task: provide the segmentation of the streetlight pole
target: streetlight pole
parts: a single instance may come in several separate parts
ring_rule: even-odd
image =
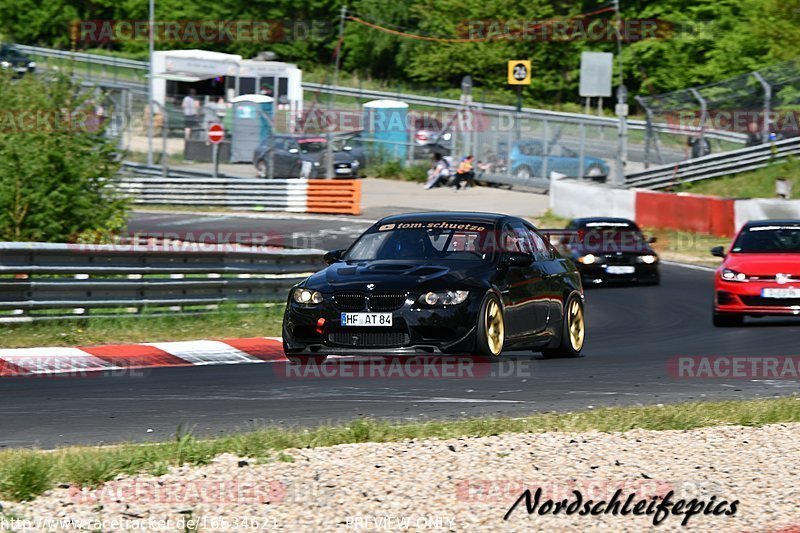
[[[614,0],[615,17],[616,23],[615,29],[617,44],[617,53],[619,65],[619,85],[617,89],[617,100],[616,113],[618,117],[618,139],[617,154],[613,184],[619,188],[625,185],[625,168],[627,156],[627,116],[628,112],[627,99],[627,89],[624,84],[623,60],[622,55],[622,37],[620,29],[622,24],[620,11],[619,0]]]
[[[325,159],[326,167],[326,178],[334,178],[333,157],[332,136],[329,123],[331,119],[333,108],[333,103],[334,95],[332,90],[328,102],[328,108],[326,124],[326,155]],[[343,46],[343,39],[347,7],[343,5],[340,12],[339,35],[337,45],[333,79],[333,87],[335,88],[338,84],[338,78],[341,54]],[[335,120],[334,124],[339,122]]]
[[[153,126],[154,116],[153,104],[154,96],[153,86],[154,80],[153,60],[154,48],[154,0],[149,0],[149,30],[148,34],[149,46],[149,65],[148,88],[148,129],[147,134],[148,138],[147,161],[147,165],[153,165],[153,147],[154,125]],[[166,158],[166,152],[161,156]]]

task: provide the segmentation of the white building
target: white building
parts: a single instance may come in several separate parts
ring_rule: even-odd
[[[273,61],[245,60],[239,55],[200,50],[176,50],[172,51],[158,51],[153,54],[154,79],[152,81],[154,99],[164,106],[168,100],[177,101],[194,88],[199,98],[208,97],[211,101],[223,96],[227,102],[240,95],[251,94],[263,94],[274,98],[278,108],[290,110],[295,114],[301,112],[303,104],[302,71],[294,64]]]

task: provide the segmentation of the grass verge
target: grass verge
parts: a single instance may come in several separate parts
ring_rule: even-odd
[[[221,308],[218,312],[184,316],[157,315],[151,316],[146,315],[114,318],[94,317],[76,320],[56,320],[30,323],[0,324],[0,347],[9,348],[52,346],[71,346],[105,344],[194,340],[199,338],[212,339],[265,336],[279,336],[284,308],[283,304],[252,311],[238,310],[234,308]]]
[[[790,158],[781,162],[775,162],[762,169],[724,177],[684,184],[675,189],[679,191],[710,195],[739,198],[775,198],[775,181],[779,178],[788,179],[792,184],[792,193],[791,198],[795,199],[800,198],[800,160]]]
[[[430,421],[399,424],[365,419],[353,421],[345,425],[326,426],[309,429],[266,428],[209,439],[200,439],[180,428],[172,441],[154,444],[126,444],[110,447],[69,447],[50,452],[31,450],[12,450],[0,452],[0,496],[8,500],[28,501],[57,483],[68,483],[80,486],[96,486],[121,474],[149,473],[155,475],[165,474],[167,465],[203,465],[225,452],[264,461],[286,461],[285,449],[319,447],[353,443],[404,441],[410,439],[482,437],[508,433],[582,432],[590,431],[613,432],[635,429],[658,430],[683,430],[720,425],[762,426],[766,424],[800,422],[800,398],[792,397],[779,399],[717,402],[698,402],[658,406],[607,408],[577,413],[538,414],[522,418],[477,418],[452,421]]]

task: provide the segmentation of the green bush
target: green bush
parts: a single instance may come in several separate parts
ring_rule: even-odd
[[[109,185],[113,184],[119,165],[115,160],[116,143],[105,135],[104,128],[95,114],[94,92],[85,89],[65,75],[52,76],[27,76],[16,80],[7,73],[0,73],[0,93],[3,97],[3,107],[0,113],[0,181],[0,240],[14,241],[67,242],[102,242],[125,226],[126,201],[116,196]]]

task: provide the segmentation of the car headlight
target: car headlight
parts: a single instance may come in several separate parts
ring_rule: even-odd
[[[322,166],[321,165],[321,163],[317,161],[315,161],[314,163],[313,161],[313,166],[316,167]]]
[[[450,132],[447,132],[442,135],[442,139],[446,141],[448,141],[451,139],[452,135]]]
[[[10,63],[7,61],[4,61],[0,62],[0,67],[4,68],[8,68],[10,67]]]
[[[322,303],[324,299],[322,294],[320,292],[304,288],[295,288],[292,294],[292,298],[296,303],[306,305],[313,305]]]
[[[36,62],[32,61],[28,63],[28,68],[35,68],[36,66]]]
[[[746,274],[732,270],[728,269],[723,269],[721,273],[721,279],[728,281],[733,281],[742,282],[747,281],[748,278]]]
[[[456,305],[464,302],[468,298],[469,291],[464,291],[459,290],[455,291],[428,292],[421,295],[418,301],[422,304],[429,306],[433,306]]]
[[[360,162],[358,160],[354,160],[351,162],[351,166],[354,167],[358,167],[360,166]]]
[[[596,262],[597,258],[595,255],[591,254],[587,254],[583,256],[582,256],[577,259],[580,263],[588,265]]]
[[[649,255],[644,255],[638,256],[637,260],[643,263],[648,264],[654,264],[658,260],[657,256],[648,254]]]

